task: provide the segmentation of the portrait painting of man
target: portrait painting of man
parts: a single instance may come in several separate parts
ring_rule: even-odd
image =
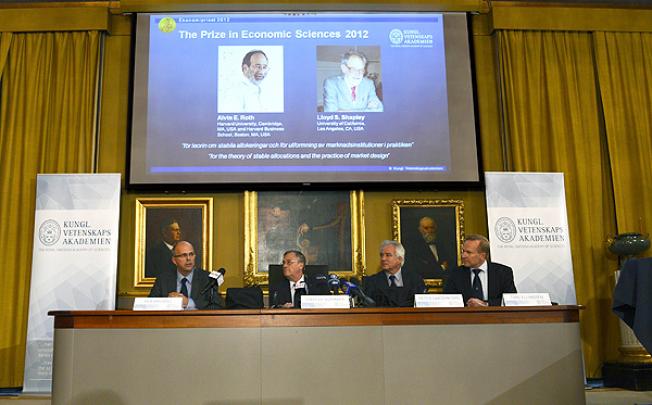
[[[411,205],[407,202],[398,202],[394,201],[395,229],[399,235],[395,235],[405,247],[405,267],[416,272],[425,279],[445,279],[450,271],[457,267],[460,255],[460,235],[463,231],[460,226],[460,205],[454,202],[450,204],[425,201],[422,205],[420,201],[414,202],[418,205]]]
[[[203,269],[210,265],[211,255],[209,251],[212,239],[212,199],[200,198],[150,198],[136,200],[136,259],[135,280],[136,286],[150,286],[156,278],[167,272],[174,272],[176,268],[172,260],[173,250],[178,241],[187,241],[193,245],[196,253],[196,261]]]

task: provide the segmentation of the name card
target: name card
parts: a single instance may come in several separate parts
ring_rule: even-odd
[[[552,305],[549,293],[503,293],[503,306],[548,306]]]
[[[463,298],[461,294],[415,294],[415,307],[418,308],[441,307],[464,307]]]
[[[134,301],[133,310],[136,311],[143,311],[166,310],[183,310],[183,297],[136,297]]]
[[[348,295],[303,295],[301,298],[301,309],[347,309],[351,307],[350,298]]]

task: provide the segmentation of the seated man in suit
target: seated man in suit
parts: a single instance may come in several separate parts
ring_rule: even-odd
[[[383,112],[383,105],[376,93],[376,88],[374,82],[370,79],[365,77],[367,65],[367,58],[362,52],[351,50],[342,56],[340,67],[343,75],[331,77],[324,81],[324,112]]]
[[[381,271],[364,279],[364,289],[367,295],[375,301],[377,306],[402,307],[409,307],[414,305],[414,294],[424,293],[426,289],[423,279],[420,275],[407,269],[402,268],[405,255],[405,250],[399,242],[386,240],[382,242],[380,249]]]
[[[195,268],[195,259],[196,257],[193,245],[186,241],[178,241],[173,248],[173,252],[172,261],[176,267],[176,271],[166,271],[162,273],[157,277],[154,285],[149,294],[150,297],[182,297],[184,309],[212,309],[223,307],[220,297],[215,288],[211,288],[203,294],[201,292],[211,281],[206,271]]]
[[[300,251],[290,250],[283,253],[283,275],[285,279],[270,286],[269,290],[271,307],[292,308],[300,308],[300,296],[310,294],[316,295],[325,294],[329,294],[327,283],[318,284],[304,274],[304,269],[306,260],[304,255]]]
[[[444,285],[443,294],[461,294],[467,306],[501,306],[503,293],[516,293],[512,269],[504,265],[488,261],[490,247],[488,239],[481,235],[469,235],[464,241],[462,253],[462,265],[450,273]]]

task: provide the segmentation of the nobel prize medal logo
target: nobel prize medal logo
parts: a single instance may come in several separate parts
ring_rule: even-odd
[[[174,19],[170,17],[165,17],[160,20],[158,27],[160,31],[165,33],[169,33],[173,32],[176,28],[176,23]]]
[[[392,29],[389,34],[389,39],[392,44],[398,45],[402,43],[403,41],[403,34],[401,30],[399,29]]]
[[[495,227],[495,233],[497,237],[501,242],[506,243],[512,242],[516,236],[516,226],[510,218],[506,217],[502,217],[497,220]]]
[[[41,243],[47,246],[51,246],[58,242],[61,236],[61,227],[55,220],[49,219],[44,221],[39,228],[39,239]]]

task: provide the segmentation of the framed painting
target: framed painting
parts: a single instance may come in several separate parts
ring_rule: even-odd
[[[448,273],[461,263],[461,248],[464,237],[464,204],[462,200],[393,200],[392,205],[392,222],[393,238],[402,243],[406,251],[404,267],[417,272],[423,277],[429,289],[436,290],[441,288]]]
[[[363,196],[362,191],[313,191],[279,192],[245,192],[245,285],[268,285],[268,272],[270,264],[281,264],[283,252],[290,250],[298,250],[305,254],[307,265],[329,265],[329,272],[348,277],[360,277],[364,275]]]
[[[136,200],[136,224],[134,280],[135,287],[151,287],[159,273],[176,269],[171,260],[173,247],[177,240],[185,240],[191,243],[195,249],[197,266],[207,270],[212,262],[212,230],[213,198],[187,198],[145,198]]]

